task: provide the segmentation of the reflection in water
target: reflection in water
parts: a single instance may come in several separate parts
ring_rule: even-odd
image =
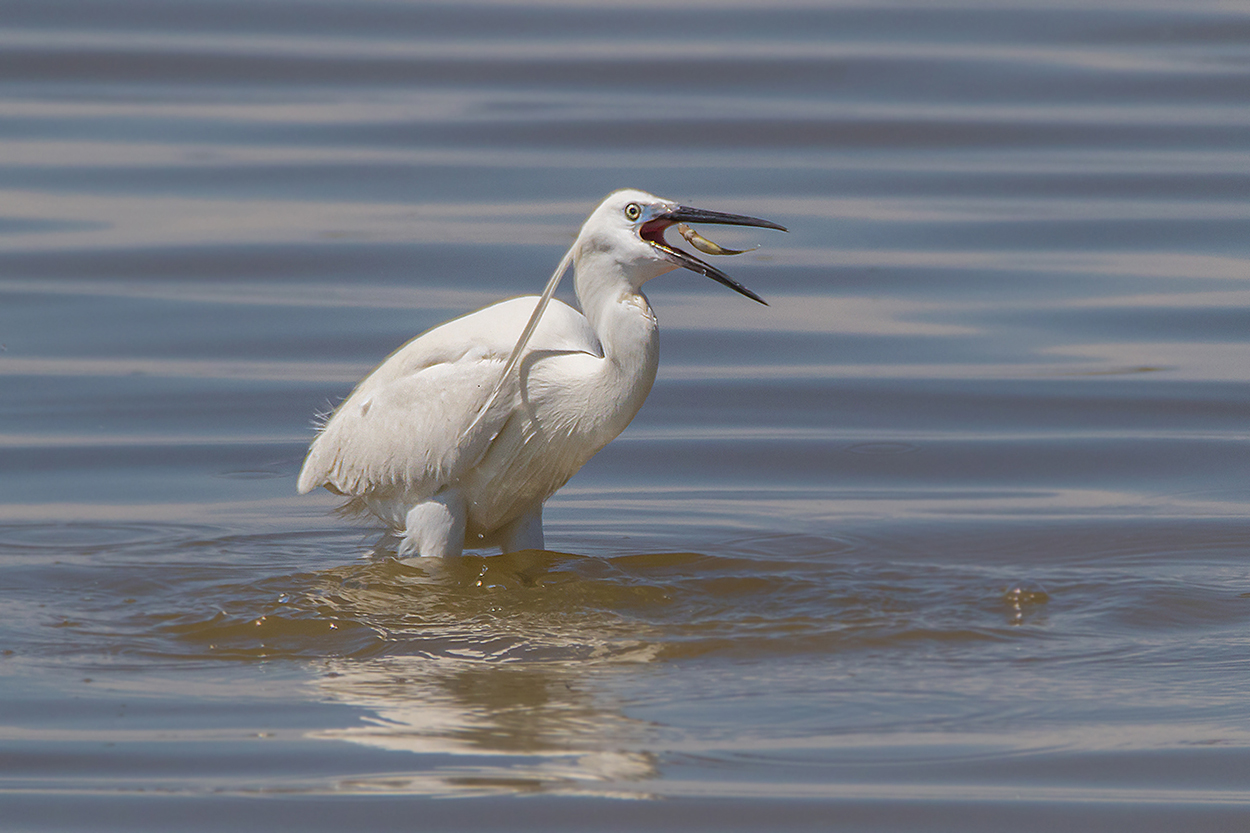
[[[11,609],[12,618],[35,623],[23,642],[43,640],[59,651],[123,658],[134,667],[211,668],[245,680],[254,668],[299,670],[296,690],[264,684],[263,701],[331,703],[342,708],[307,722],[240,712],[248,745],[284,726],[316,750],[288,746],[283,791],[454,796],[543,792],[639,797],[680,795],[933,798],[935,779],[966,801],[1015,792],[1091,752],[1166,751],[1208,741],[1245,747],[1243,735],[1226,729],[1244,702],[1235,674],[1180,726],[1159,720],[1188,691],[1192,669],[1232,669],[1240,656],[1188,646],[1184,675],[1143,686],[1159,643],[1141,634],[1179,630],[1200,637],[1214,626],[1244,634],[1244,602],[1223,586],[1143,573],[1142,550],[1179,551],[1196,558],[1193,536],[1166,523],[1127,539],[1112,526],[969,533],[964,525],[899,528],[879,540],[763,535],[722,543],[713,554],[661,553],[590,556],[537,551],[402,563],[385,555],[312,573],[297,570],[326,543],[325,533],[206,537],[204,528],[83,527],[74,534],[101,547],[88,558],[55,562],[41,555],[55,546],[44,527],[6,528],[0,538],[11,561],[26,561],[19,584],[62,587],[56,622],[31,603]],[[1244,549],[1244,530],[1234,524],[1204,558]],[[177,703],[247,693],[207,691],[175,683]],[[136,745],[168,731],[162,703],[153,733],[113,735]],[[151,695],[154,675],[141,673],[126,684]],[[138,548],[163,553],[162,569],[133,556]],[[233,770],[217,779],[222,789],[241,789]],[[264,552],[269,561],[249,576],[248,557]],[[957,543],[965,564],[941,564]],[[1048,559],[1034,580],[1020,565]],[[1038,718],[1019,726],[1022,702]],[[1070,801],[1087,797],[1062,782]],[[789,773],[782,784],[770,779],[777,767]],[[1055,641],[1059,630],[1084,635]],[[342,555],[359,541],[343,537]],[[198,760],[193,789],[203,788]],[[280,552],[288,569],[272,570]]]
[[[673,727],[632,718],[625,710],[642,673],[711,654],[756,658],[798,651],[834,657],[920,639],[951,646],[1001,637],[1027,621],[1047,598],[1040,592],[1021,599],[992,590],[985,577],[917,567],[836,563],[825,559],[751,557],[744,541],[736,554],[668,553],[601,558],[537,551],[455,559],[373,560],[316,574],[294,605],[321,620],[333,619],[344,637],[367,630],[375,638],[353,644],[349,654],[319,661],[318,694],[365,711],[364,725],[318,730],[309,736],[416,755],[408,768],[379,775],[355,775],[341,789],[429,794],[566,790],[639,796],[638,782],[661,778],[659,750],[674,744]],[[721,754],[694,735],[678,743],[701,755]],[[699,690],[698,701],[712,708],[716,693]],[[668,697],[689,698],[692,690],[682,688]],[[828,556],[828,542],[815,549]]]
[[[372,747],[430,756],[409,774],[389,773],[376,779],[357,779],[345,788],[428,793],[501,790],[508,792],[569,788],[585,790],[588,782],[639,781],[659,776],[654,756],[640,747],[647,737],[647,725],[631,720],[614,709],[601,688],[593,685],[596,671],[577,661],[528,663],[521,667],[479,661],[417,656],[394,656],[371,660],[331,661],[317,688],[335,700],[372,712],[365,726],[317,731],[313,737],[344,740]]]
[[[489,557],[469,556],[453,559],[412,559],[376,558],[364,564],[348,565],[317,574],[306,592],[308,604],[316,608],[317,614],[373,628],[388,652],[495,662],[591,661],[649,655],[655,646],[646,641],[648,631],[625,617],[665,600],[667,589],[652,582],[632,587],[624,581],[624,571],[610,560],[533,550]]]
[[[316,686],[330,698],[371,712],[366,726],[316,731],[314,737],[347,740],[377,748],[428,755],[452,755],[446,763],[421,762],[420,772],[352,782],[351,789],[430,793],[501,789],[512,792],[656,777],[655,760],[641,748],[647,726],[623,716],[595,679],[615,664],[651,662],[660,644],[644,639],[645,629],[613,612],[618,583],[586,580],[607,565],[594,559],[552,553],[520,552],[492,558],[422,559],[408,564],[389,559],[330,571],[314,594],[321,609],[372,627],[382,636],[383,657],[330,660]]]
[[[387,559],[327,572],[311,595],[319,607],[339,618],[367,624],[381,636],[384,656],[328,660],[316,687],[328,697],[371,712],[365,726],[318,731],[312,736],[437,757],[421,761],[419,772],[353,781],[350,789],[429,792],[484,790],[522,791],[583,786],[587,782],[635,781],[657,776],[653,755],[639,748],[647,738],[647,725],[623,716],[598,679],[621,662],[633,666],[656,659],[660,643],[642,638],[647,629],[612,610],[620,583],[595,579],[608,565],[595,559],[528,550],[489,558],[427,559],[405,562]]]

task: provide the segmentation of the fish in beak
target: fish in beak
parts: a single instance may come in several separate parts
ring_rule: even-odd
[[[643,224],[639,229],[640,236],[663,254],[665,258],[677,265],[708,277],[759,303],[767,305],[765,301],[753,292],[715,267],[692,255],[668,244],[664,237],[665,230],[673,225],[691,223],[729,225],[768,228],[787,232],[785,227],[767,220],[746,216],[681,206],[654,217]],[[678,231],[695,247],[706,254],[720,255],[739,254],[750,250],[735,250],[723,248],[686,227],[682,227]]]

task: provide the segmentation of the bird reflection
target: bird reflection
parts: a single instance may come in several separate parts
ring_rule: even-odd
[[[641,638],[637,628],[595,601],[591,586],[614,584],[586,580],[586,573],[602,568],[599,560],[535,550],[488,558],[443,559],[416,567],[395,561],[338,569],[325,574],[319,603],[333,608],[335,615],[366,623],[382,636],[382,656],[328,659],[316,684],[324,696],[367,712],[363,725],[318,731],[313,736],[419,755],[411,771],[354,779],[343,787],[356,790],[445,794],[566,790],[639,795],[638,782],[658,776],[656,758],[645,749],[655,727],[626,716],[606,679],[654,659],[659,646]]]

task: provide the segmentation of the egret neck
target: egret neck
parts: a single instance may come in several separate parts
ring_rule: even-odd
[[[615,260],[610,252],[584,245],[575,262],[575,290],[583,313],[598,339],[604,362],[600,380],[596,386],[600,391],[598,401],[602,409],[595,421],[603,420],[605,429],[621,431],[642,406],[654,382],[658,364],[658,323],[645,295],[638,288],[640,275]],[[659,270],[656,274],[672,270],[661,266]]]

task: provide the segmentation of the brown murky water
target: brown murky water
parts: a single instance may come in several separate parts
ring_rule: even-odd
[[[6,2],[0,27],[0,828],[16,830],[705,829],[1231,831],[1250,821],[1250,433],[1250,3],[897,3],[691,4],[314,2],[310,0]],[[433,324],[502,297],[538,291],[589,208],[623,185],[786,223],[789,236],[721,230],[718,243],[765,246],[725,267],[772,304],[764,309],[688,272],[648,285],[661,325],[661,378],[636,422],[548,504],[548,552],[398,564],[377,532],[336,518],[333,497],[292,495],[311,420],[396,345]]]

